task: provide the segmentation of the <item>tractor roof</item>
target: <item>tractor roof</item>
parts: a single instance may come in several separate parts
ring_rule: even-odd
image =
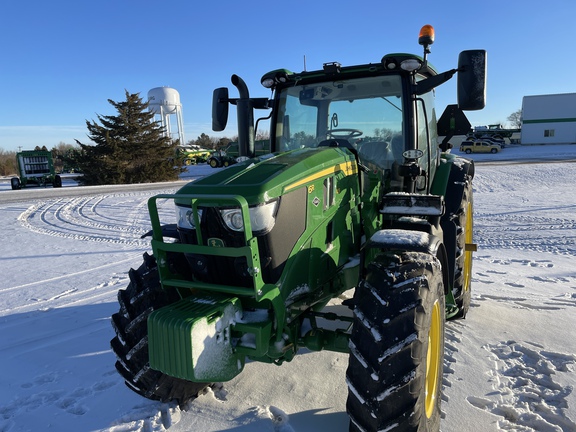
[[[336,62],[329,63],[325,63],[322,70],[308,71],[303,71],[298,74],[286,69],[279,69],[268,72],[262,77],[261,82],[264,87],[271,88],[288,84],[323,81],[327,79],[338,79],[362,77],[374,75],[375,76],[393,72],[409,72],[402,66],[411,63],[412,67],[416,66],[418,73],[427,77],[437,75],[437,71],[428,62],[424,63],[422,57],[416,55],[403,53],[387,54],[382,59],[380,63],[373,63],[361,65],[343,66]]]

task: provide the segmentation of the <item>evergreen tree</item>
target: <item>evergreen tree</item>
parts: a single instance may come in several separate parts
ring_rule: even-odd
[[[88,136],[96,145],[88,145],[76,140],[81,148],[74,158],[76,166],[84,175],[80,180],[83,184],[94,185],[99,184],[144,183],[177,180],[179,174],[182,170],[180,161],[176,160],[176,148],[179,143],[166,136],[164,128],[157,122],[153,121],[154,115],[148,108],[148,103],[143,102],[138,94],[131,94],[126,90],[126,101],[116,102],[109,99],[108,101],[119,113],[113,116],[97,115],[100,124],[93,120],[85,122],[89,132]]]
[[[203,133],[196,139],[195,144],[203,148],[212,149],[214,148],[214,141],[211,137],[204,133]]]

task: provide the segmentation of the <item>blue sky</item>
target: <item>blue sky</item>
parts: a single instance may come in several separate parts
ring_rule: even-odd
[[[260,84],[260,77],[269,70],[284,68],[297,72],[302,71],[305,57],[308,70],[318,69],[326,62],[337,61],[344,65],[378,62],[384,54],[395,52],[422,53],[417,41],[420,26],[431,23],[436,29],[436,38],[429,60],[441,72],[455,67],[461,50],[480,48],[488,50],[488,78],[487,105],[484,110],[466,113],[473,126],[507,121],[508,115],[520,108],[525,95],[576,92],[573,76],[576,65],[573,35],[576,4],[573,0],[523,1],[392,1],[388,0],[324,1],[230,1],[175,0],[171,1],[125,0],[22,0],[3,3],[2,10],[0,69],[2,103],[0,107],[0,150],[28,149],[40,144],[51,148],[59,143],[88,142],[85,122],[96,118],[97,114],[113,116],[116,112],[107,100],[123,101],[126,90],[146,98],[148,90],[162,86],[174,87],[180,93],[186,142],[202,134],[232,136],[237,133],[232,123],[222,135],[211,132],[211,101],[213,88],[229,86],[233,97],[237,94],[230,84],[230,74],[238,74],[246,81],[252,96],[270,96]],[[440,114],[446,104],[456,103],[456,86],[454,79],[437,90],[437,106]]]

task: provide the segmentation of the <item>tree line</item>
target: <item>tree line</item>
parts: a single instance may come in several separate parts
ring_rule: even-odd
[[[178,140],[173,140],[166,135],[164,127],[154,119],[154,114],[148,108],[148,103],[143,101],[138,93],[133,94],[125,91],[126,100],[118,102],[107,99],[116,111],[115,115],[97,115],[97,120],[85,121],[92,144],[85,144],[77,140],[75,145],[61,142],[50,150],[53,156],[56,172],[77,171],[83,174],[78,180],[85,185],[143,183],[176,180],[183,169],[182,154],[176,151],[180,144]],[[195,145],[212,150],[224,148],[231,142],[235,141],[238,137],[226,138],[215,138],[203,133],[197,139],[188,141],[185,146]],[[0,175],[4,176],[17,175],[16,151],[5,151],[0,148]],[[518,110],[507,117],[514,127],[521,127],[522,110]],[[257,133],[256,140],[270,139],[267,133]]]

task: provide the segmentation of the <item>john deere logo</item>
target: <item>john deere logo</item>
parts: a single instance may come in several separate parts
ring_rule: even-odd
[[[209,238],[208,241],[208,246],[213,247],[225,247],[224,241],[218,238]]]

